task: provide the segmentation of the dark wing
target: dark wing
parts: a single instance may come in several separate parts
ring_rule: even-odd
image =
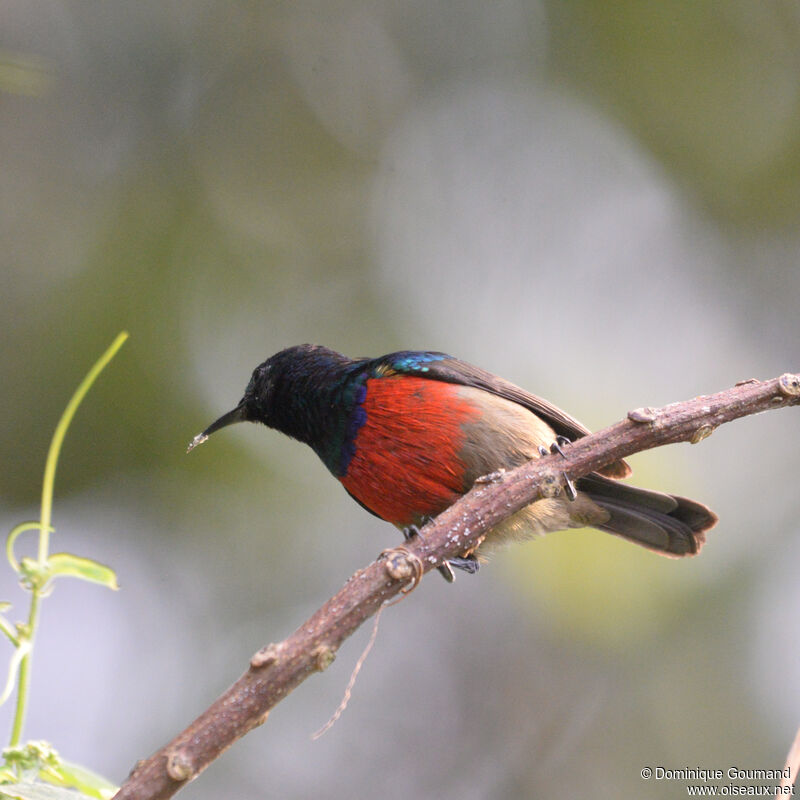
[[[545,420],[558,434],[574,440],[589,434],[589,430],[577,420],[547,401],[487,371],[439,352],[418,352],[404,351],[385,356],[372,362],[372,369],[381,374],[397,373],[413,375],[478,388],[519,404]],[[625,478],[633,471],[625,461],[619,460],[597,471],[608,477]]]

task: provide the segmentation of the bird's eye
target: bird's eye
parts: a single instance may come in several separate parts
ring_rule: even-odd
[[[245,396],[256,397],[261,397],[265,395],[268,383],[269,367],[263,364],[255,368],[252,373],[248,384],[245,391]]]

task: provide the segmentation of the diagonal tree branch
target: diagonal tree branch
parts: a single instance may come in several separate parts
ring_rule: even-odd
[[[325,669],[333,660],[340,644],[392,597],[415,586],[423,573],[477,545],[490,528],[537,498],[559,493],[567,477],[573,480],[640,451],[675,442],[697,443],[711,434],[716,427],[737,418],[800,403],[800,375],[786,374],[768,381],[745,381],[728,390],[659,408],[640,408],[628,413],[627,418],[603,430],[580,439],[565,448],[566,461],[559,454],[542,457],[510,471],[481,479],[464,497],[424,527],[422,534],[355,573],[341,590],[284,641],[264,647],[252,657],[248,670],[195,721],[151,757],[138,763],[113,800],[158,800],[172,796],[240,737],[265,721],[270,710],[309,675]]]

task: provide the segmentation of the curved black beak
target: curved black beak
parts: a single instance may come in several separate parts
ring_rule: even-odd
[[[209,426],[202,432],[193,438],[187,449],[187,453],[207,440],[210,435],[223,427],[246,420],[245,404],[242,402],[237,407],[223,415]]]

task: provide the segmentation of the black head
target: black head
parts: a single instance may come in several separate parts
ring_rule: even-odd
[[[222,416],[194,438],[189,445],[187,452],[205,441],[213,433],[226,426],[243,421],[259,422],[301,439],[296,430],[298,418],[304,416],[317,394],[316,390],[336,371],[353,362],[349,359],[327,348],[317,345],[304,344],[287,348],[277,353],[255,368],[242,398],[236,407]]]

